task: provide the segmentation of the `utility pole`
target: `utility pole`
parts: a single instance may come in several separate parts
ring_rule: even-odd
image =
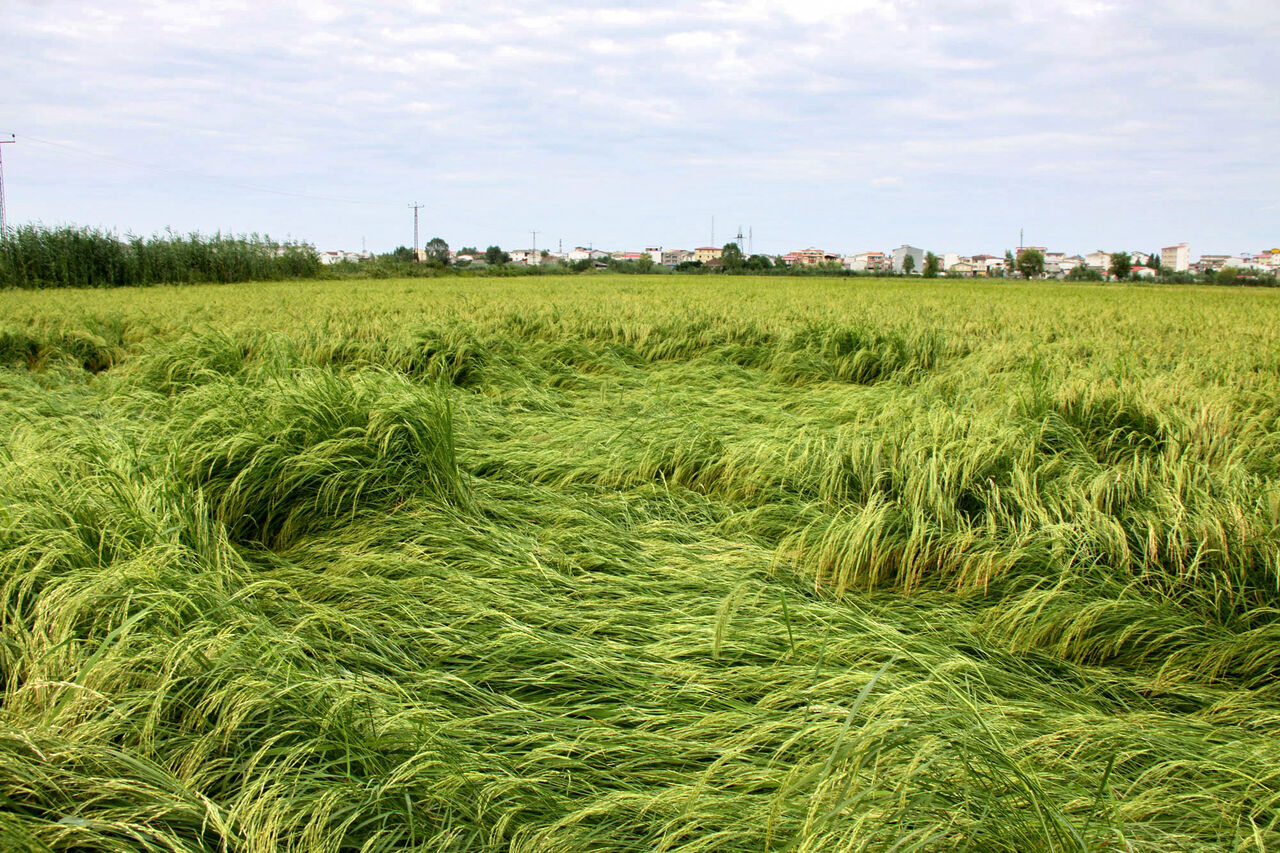
[[[419,217],[418,210],[425,206],[417,202],[407,205],[414,210],[414,223],[413,256],[414,262],[419,259],[418,253],[419,231]]]
[[[536,230],[531,230],[532,240],[532,248],[531,252],[534,263],[540,266],[540,257],[537,252],[536,245],[536,237],[540,232]]]
[[[0,159],[0,235],[4,234],[7,228],[6,210],[5,205],[2,156]],[[0,140],[0,145],[5,144],[12,144],[16,142],[16,137],[12,134],[9,140]]]

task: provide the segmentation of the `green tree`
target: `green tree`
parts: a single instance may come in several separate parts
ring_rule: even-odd
[[[381,257],[397,262],[412,262],[414,259],[414,252],[410,248],[403,246],[399,246],[393,251]]]
[[[1066,279],[1072,281],[1101,281],[1102,277],[1100,273],[1084,264],[1080,264],[1072,268],[1066,275]]]
[[[458,250],[458,254],[468,254],[474,257],[480,254],[478,248],[473,246],[469,247],[464,247]]]
[[[936,278],[941,270],[941,261],[932,251],[926,252],[923,274],[924,278]]]
[[[439,237],[435,237],[428,241],[425,247],[426,259],[427,263],[437,266],[447,266],[449,262],[449,247],[446,241]]]
[[[913,274],[915,267],[915,263],[913,255],[907,253],[903,259],[902,268],[903,274],[908,275]]]
[[[509,263],[511,259],[509,254],[496,245],[491,245],[485,250],[484,255],[486,262],[492,266],[496,266]]]
[[[1213,280],[1218,284],[1223,284],[1228,285],[1236,283],[1240,271],[1239,268],[1232,266],[1225,266],[1216,272]]]
[[[753,254],[745,262],[745,269],[756,271],[766,271],[774,269],[774,265],[768,256],[757,254]]]
[[[1118,280],[1123,280],[1128,278],[1132,270],[1132,260],[1128,252],[1119,252],[1111,253],[1108,271],[1109,275],[1113,276]]]
[[[1017,269],[1025,278],[1030,279],[1043,274],[1045,263],[1043,253],[1036,249],[1025,249],[1019,253],[1016,262]]]
[[[720,261],[725,272],[737,272],[743,270],[745,261],[742,253],[736,242],[731,242],[724,245]]]

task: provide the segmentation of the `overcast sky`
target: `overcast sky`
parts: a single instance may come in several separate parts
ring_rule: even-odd
[[[1154,248],[1187,240],[1193,253],[1259,251],[1280,244],[1280,2],[1276,0],[1156,0],[1152,2],[925,0],[623,2],[188,2],[7,0],[0,11],[0,133],[18,136],[3,152],[9,222],[76,223],[148,234],[161,229],[268,233],[334,248],[385,250],[413,241],[411,202],[421,201],[421,241],[441,235],[452,245],[527,247],[536,228],[539,247],[694,247],[726,240],[750,228],[756,252],[784,252],[812,245],[841,253],[915,244],[936,251],[1004,253],[1026,228],[1026,243],[1072,252]]]

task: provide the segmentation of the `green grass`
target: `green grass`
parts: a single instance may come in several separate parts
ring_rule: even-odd
[[[0,848],[17,850],[310,851],[907,851],[1253,851],[1280,847],[1280,293],[1252,290],[882,281],[597,277],[386,281],[0,293],[0,783]]]

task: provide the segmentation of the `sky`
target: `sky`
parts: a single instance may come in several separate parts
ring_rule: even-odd
[[[655,2],[278,2],[227,0],[114,0],[110,3],[7,0],[0,12],[0,137],[17,139],[1,147],[9,223],[75,224],[141,234],[183,232],[261,233],[332,249],[385,251],[413,243],[413,203],[421,203],[419,243],[439,235],[452,246],[633,249],[724,244],[742,230],[754,252],[779,253],[814,246],[842,254],[912,244],[939,252],[1002,254],[1020,241],[1066,252],[1144,250],[1188,241],[1192,254],[1254,252],[1280,245],[1280,3],[1275,0],[1020,0],[786,0]]]

